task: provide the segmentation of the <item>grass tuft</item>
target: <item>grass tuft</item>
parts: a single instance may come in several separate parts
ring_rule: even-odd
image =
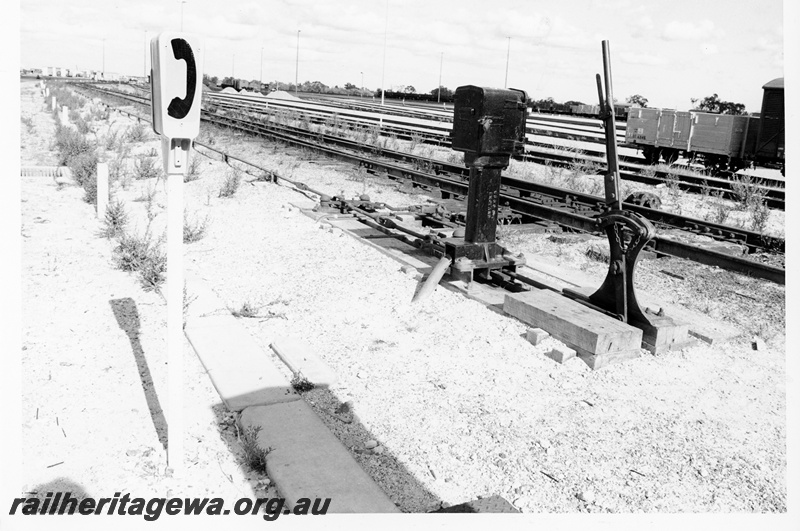
[[[240,434],[239,439],[243,451],[246,464],[255,471],[262,474],[266,474],[267,457],[273,448],[262,448],[258,443],[258,436],[261,430],[261,426],[251,426],[246,429]]]
[[[231,168],[226,175],[225,179],[219,191],[218,197],[222,198],[225,197],[232,197],[237,191],[241,183],[241,172],[235,168]]]
[[[198,241],[204,237],[206,233],[208,225],[208,219],[207,215],[204,219],[190,219],[188,214],[184,213],[183,236],[183,243],[192,243]]]

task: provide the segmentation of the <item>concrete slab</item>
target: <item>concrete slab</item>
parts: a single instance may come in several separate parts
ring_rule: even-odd
[[[337,375],[318,355],[310,345],[298,338],[292,337],[285,337],[274,340],[270,346],[295,375],[304,377],[317,387],[328,388],[336,382]]]
[[[331,433],[305,401],[296,401],[288,403],[250,407],[243,410],[239,422],[243,431],[252,426],[262,427],[257,440],[261,447],[273,449],[267,456],[267,472],[290,507],[300,498],[332,498],[328,513],[399,513],[399,509],[360,466],[337,438]]]
[[[191,303],[187,309],[185,333],[221,398],[230,411],[238,411],[250,406],[292,401],[300,398],[272,361],[245,329],[229,312],[213,291],[198,280],[187,281],[187,296]]]

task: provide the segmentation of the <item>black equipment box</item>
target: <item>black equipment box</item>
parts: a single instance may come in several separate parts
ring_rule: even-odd
[[[451,136],[453,149],[476,157],[487,156],[508,156],[521,151],[525,138],[528,96],[525,91],[516,89],[503,89],[487,88],[468,85],[456,88],[454,99],[454,122]]]

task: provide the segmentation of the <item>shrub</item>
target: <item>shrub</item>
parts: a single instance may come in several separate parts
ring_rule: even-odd
[[[33,132],[34,126],[33,122],[31,117],[23,116],[21,116],[21,121],[27,128],[29,133]]]
[[[731,181],[731,188],[733,192],[740,204],[741,208],[745,209],[753,207],[763,203],[762,181],[748,174],[735,174]]]
[[[111,238],[123,234],[128,222],[128,215],[122,202],[116,200],[109,203],[107,207],[104,219],[104,226],[101,232],[102,237]]]
[[[70,158],[66,164],[70,169],[76,182],[85,188],[89,182],[96,186],[97,165],[99,161],[97,153],[93,151],[87,151],[78,154]]]
[[[87,203],[94,205],[97,203],[97,182],[96,178],[89,178],[85,179],[83,185],[84,191],[84,195],[83,200]]]
[[[119,131],[115,129],[113,132],[110,128],[108,132],[104,138],[104,145],[107,150],[114,150],[118,145],[121,139],[119,135]]]
[[[134,162],[134,179],[141,180],[160,177],[162,170],[156,163],[156,159],[143,155],[139,155]]]
[[[204,237],[208,226],[208,216],[202,220],[197,219],[191,220],[186,213],[184,213],[183,234],[183,243],[192,243],[198,241]]]
[[[125,138],[126,141],[132,143],[145,142],[148,138],[148,132],[143,123],[138,123],[133,126],[129,127],[126,131]]]
[[[711,210],[706,217],[707,220],[719,224],[724,224],[731,212],[730,206],[722,200],[722,193],[718,191],[712,193],[715,199],[712,203]]]
[[[199,179],[201,172],[200,168],[201,162],[196,152],[191,157],[187,172],[184,176],[184,182],[191,182]]]
[[[752,230],[760,233],[764,233],[768,225],[770,214],[770,210],[765,203],[760,197],[757,203],[752,203],[749,209],[751,214],[751,224]]]
[[[157,289],[164,280],[164,276],[166,272],[166,255],[161,246],[161,240],[153,242],[149,230],[142,236],[137,236],[124,232],[119,239],[119,244],[114,251],[118,267],[124,271],[138,272],[143,285],[147,289]]]
[[[226,175],[225,180],[220,188],[218,197],[232,197],[238,189],[241,182],[241,172],[235,168],[231,168]]]
[[[70,127],[58,125],[55,133],[54,148],[59,152],[58,161],[58,165],[67,165],[71,159],[81,154],[93,151],[94,147],[85,137]]]

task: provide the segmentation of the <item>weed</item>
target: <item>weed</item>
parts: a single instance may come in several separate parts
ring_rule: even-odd
[[[569,164],[569,169],[576,175],[582,176],[585,175],[597,175],[601,173],[602,168],[600,164],[594,161],[591,161],[580,157],[585,155],[578,149],[575,154],[575,158]]]
[[[311,382],[301,373],[296,373],[290,382],[292,386],[296,391],[301,393],[315,389],[315,385]]]
[[[452,164],[463,165],[464,163],[463,153],[455,151],[452,151],[447,154],[446,162]]]
[[[208,216],[202,220],[196,219],[191,220],[186,213],[184,213],[183,236],[183,243],[192,243],[198,241],[204,237],[208,226]]]
[[[86,178],[83,183],[84,193],[83,200],[87,203],[95,205],[97,201],[97,181],[96,177],[94,178]]]
[[[709,200],[711,192],[711,188],[708,184],[708,182],[704,179],[700,187],[702,204],[707,204]]]
[[[724,224],[728,217],[731,211],[730,206],[722,200],[722,192],[718,191],[712,193],[712,194],[716,200],[712,202],[711,211],[707,214],[706,219],[718,224]]]
[[[107,150],[114,150],[120,143],[121,139],[119,135],[119,130],[113,130],[109,129],[103,140],[104,145]]]
[[[59,153],[58,160],[58,165],[67,165],[71,159],[81,154],[93,151],[93,145],[80,134],[71,128],[58,125],[55,133],[54,146]]]
[[[261,426],[250,426],[244,430],[244,432],[240,434],[239,441],[242,447],[246,464],[255,471],[262,474],[266,474],[267,470],[267,463],[266,458],[273,448],[262,448],[258,443],[258,436],[261,430]]]
[[[124,207],[124,203],[120,201],[114,200],[108,204],[105,215],[103,228],[101,232],[101,236],[108,238],[116,237],[124,232],[128,222],[128,215]]]
[[[129,188],[131,180],[131,176],[127,171],[127,166],[124,157],[117,156],[109,162],[109,179],[110,183],[119,182],[123,189],[127,190]]]
[[[669,195],[674,199],[678,198],[681,192],[680,189],[680,178],[678,174],[668,169],[665,172],[664,181],[666,184]]]
[[[34,129],[34,125],[31,117],[23,116],[21,116],[21,121],[27,128],[29,133],[32,133]]]
[[[138,180],[143,180],[153,178],[159,178],[162,172],[160,167],[156,163],[157,159],[139,154],[134,162],[134,178]]]
[[[229,310],[234,317],[239,318],[256,318],[260,316],[258,312],[259,312],[260,307],[256,306],[249,301],[245,301],[238,310],[229,308]]]
[[[138,272],[143,285],[146,290],[153,289],[157,290],[163,282],[166,271],[166,255],[162,247],[162,238],[154,242],[148,229],[142,237],[123,232],[119,240],[119,244],[114,251],[118,267],[124,271]]]
[[[80,185],[86,187],[87,183],[91,181],[96,185],[97,166],[99,159],[97,153],[92,150],[84,152],[70,158],[66,164],[70,169],[76,182]]]
[[[751,216],[751,226],[752,230],[760,233],[764,233],[768,225],[770,214],[770,210],[765,203],[760,197],[757,203],[752,203],[749,209]]]
[[[738,201],[742,209],[748,209],[763,203],[763,193],[761,189],[763,184],[759,179],[747,174],[735,174],[731,181],[731,188]]]
[[[650,166],[645,166],[647,167],[642,168],[639,173],[643,176],[648,178],[653,179],[656,177],[657,173],[654,167]]]
[[[191,182],[200,178],[201,172],[200,168],[201,162],[197,154],[196,153],[191,157],[187,171],[187,172],[184,176],[184,182]]]
[[[235,168],[231,168],[226,175],[225,179],[219,191],[218,197],[232,197],[237,191],[241,183],[241,172]]]
[[[133,126],[129,127],[126,131],[125,136],[125,141],[131,143],[136,143],[143,142],[148,140],[148,132],[146,127],[142,123],[138,123]]]

